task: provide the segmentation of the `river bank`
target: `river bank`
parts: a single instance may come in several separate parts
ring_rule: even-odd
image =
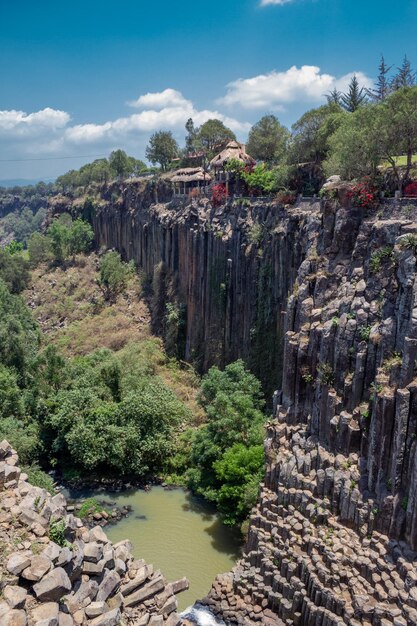
[[[128,538],[132,542],[134,555],[145,560],[161,570],[169,577],[177,579],[187,576],[191,587],[180,595],[179,602],[179,610],[185,610],[207,594],[214,579],[218,573],[228,571],[233,567],[240,555],[242,541],[239,533],[223,525],[214,509],[201,499],[180,488],[165,488],[154,485],[150,491],[133,489],[116,492],[101,490],[97,492],[91,489],[80,491],[66,490],[66,494],[73,504],[82,499],[94,497],[99,501],[109,501],[121,510],[129,507],[130,511],[115,524],[110,524],[105,528],[110,539],[115,542]]]

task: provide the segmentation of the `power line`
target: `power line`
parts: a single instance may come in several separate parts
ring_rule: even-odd
[[[51,157],[36,158],[18,159],[0,159],[0,162],[17,162],[38,161],[57,160],[72,159],[87,158],[91,158],[107,156],[107,154],[98,154],[94,155],[83,155],[73,156]]]

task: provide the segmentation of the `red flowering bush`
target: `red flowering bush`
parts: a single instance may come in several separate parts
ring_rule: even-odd
[[[212,191],[212,197],[213,207],[217,207],[221,205],[226,201],[227,197],[227,192],[226,185],[224,184],[217,184],[213,186]]]
[[[417,181],[413,181],[404,188],[404,196],[409,197],[417,198]]]
[[[378,205],[379,190],[370,178],[366,177],[361,181],[354,183],[351,190],[348,193],[348,197],[351,199],[353,206],[356,206],[367,209],[374,208]]]

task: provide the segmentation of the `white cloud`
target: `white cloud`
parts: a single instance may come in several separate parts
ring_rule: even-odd
[[[137,108],[147,108],[159,110],[171,106],[181,106],[187,102],[182,93],[171,88],[168,88],[163,91],[155,93],[148,93],[141,96],[136,100],[128,102],[128,105]]]
[[[28,114],[26,112],[14,110],[6,110],[0,111],[0,135],[21,135],[34,134],[48,130],[54,130],[64,128],[70,120],[69,114],[64,111],[52,109],[48,107],[42,110]]]
[[[299,68],[294,66],[285,71],[273,71],[267,74],[262,74],[251,78],[239,79],[228,84],[226,95],[217,102],[228,106],[239,105],[247,109],[261,109],[284,110],[284,105],[295,102],[313,102],[323,100],[326,93],[330,91],[335,87],[340,90],[345,91],[355,71],[348,74],[338,79],[329,74],[321,73],[320,67],[305,65]],[[361,72],[355,72],[361,86],[368,87],[372,85],[371,79]]]
[[[261,0],[261,6],[274,5],[283,5],[291,2],[294,0]]]
[[[152,105],[152,107],[126,117],[122,117],[102,124],[81,124],[68,128],[65,133],[66,140],[74,144],[85,144],[106,141],[121,141],[133,132],[142,133],[150,133],[162,128],[177,131],[183,131],[186,122],[191,116],[197,126],[212,118],[217,118],[221,120],[235,132],[246,132],[250,129],[250,125],[224,115],[217,111],[207,110],[200,111],[178,91],[171,89],[167,89],[159,93],[149,93],[140,97],[134,102],[134,106],[141,108]]]

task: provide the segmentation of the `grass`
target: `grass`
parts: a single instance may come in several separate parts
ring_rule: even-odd
[[[407,164],[407,156],[405,155],[400,155],[395,157],[395,162],[397,166],[406,166]],[[391,167],[391,165],[388,161],[384,161],[381,165],[386,168]],[[413,155],[412,159],[412,163],[416,163],[417,165],[417,155]]]
[[[65,270],[44,265],[33,270],[31,288],[25,292],[24,296],[41,327],[46,343],[53,343],[68,357],[85,355],[99,348],[107,348],[117,353],[118,357],[139,374],[158,375],[187,406],[193,414],[193,423],[198,425],[204,420],[204,414],[196,399],[200,379],[190,365],[168,358],[164,350],[162,340],[152,335],[150,327],[150,314],[147,306],[141,297],[141,285],[137,274],[132,278],[125,293],[120,295],[113,304],[106,303],[98,284],[98,258],[95,254],[77,257],[76,263]]]

